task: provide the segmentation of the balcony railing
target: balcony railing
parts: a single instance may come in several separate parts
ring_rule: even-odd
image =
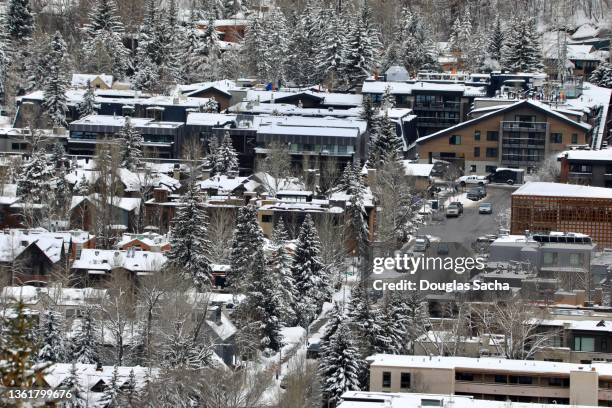
[[[502,121],[502,129],[509,131],[517,131],[540,132],[545,132],[547,128],[547,122],[533,122],[511,121]]]
[[[460,102],[417,102],[413,105],[415,110],[421,109],[436,110],[443,110],[460,111]]]

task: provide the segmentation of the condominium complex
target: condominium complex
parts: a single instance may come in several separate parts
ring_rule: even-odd
[[[612,405],[612,364],[578,364],[543,361],[521,360],[509,360],[496,358],[439,357],[376,354],[368,358],[370,374],[370,391],[381,392],[404,392],[427,393],[450,395],[467,395],[479,399],[505,401],[586,405],[593,406],[601,405],[608,406]]]

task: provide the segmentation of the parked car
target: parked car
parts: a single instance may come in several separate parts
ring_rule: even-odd
[[[510,185],[517,184],[522,184],[524,181],[524,169],[502,168],[498,168],[495,172],[491,173],[488,177],[489,182],[494,183],[505,183]]]
[[[467,192],[467,198],[473,201],[477,201],[483,198],[484,197],[483,193],[484,192],[479,189],[475,188],[471,189]]]
[[[429,239],[425,236],[417,236],[415,242],[415,244],[413,250],[416,252],[425,252],[429,246],[431,244],[430,243]]]
[[[479,206],[479,214],[492,214],[492,204],[490,203],[481,203]]]
[[[473,187],[480,191],[481,195],[483,198],[487,196],[487,189],[485,185],[480,185],[476,187]]]
[[[454,203],[452,203],[448,205],[446,209],[446,217],[458,217],[461,213],[461,208],[457,205]]]
[[[457,201],[453,202],[452,202],[448,205],[455,205],[459,207],[460,214],[463,214],[463,204],[461,202]]]
[[[464,187],[468,184],[484,185],[485,184],[489,182],[487,176],[469,175],[465,176],[463,176],[458,178],[455,183],[457,183],[463,187]]]

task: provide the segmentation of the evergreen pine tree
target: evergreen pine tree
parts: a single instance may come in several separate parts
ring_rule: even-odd
[[[277,246],[284,245],[290,240],[289,234],[284,223],[283,219],[280,219],[275,226],[272,235],[272,240],[273,244]]]
[[[253,257],[255,261],[252,264],[252,272],[249,281],[249,286],[246,298],[246,303],[252,314],[252,318],[259,323],[259,332],[261,336],[260,346],[262,350],[269,349],[274,351],[278,351],[282,345],[282,337],[280,331],[282,327],[283,316],[288,312],[284,307],[283,291],[281,285],[281,275],[287,271],[275,269],[271,270],[265,267],[265,258],[262,245],[256,249]]]
[[[233,148],[231,139],[229,132],[225,132],[222,142],[219,146],[215,155],[214,154],[215,161],[212,166],[213,174],[224,175],[229,175],[238,171],[238,157],[236,150]]]
[[[29,0],[9,0],[6,23],[8,27],[8,32],[13,40],[21,40],[32,35],[34,28],[34,19],[32,14]]]
[[[136,379],[135,374],[132,368],[129,373],[127,382],[123,385],[120,389],[118,400],[120,406],[131,407],[135,406],[139,401],[139,394],[136,388]]]
[[[383,325],[383,320],[382,315],[379,309],[372,307],[372,301],[368,292],[362,282],[352,287],[351,298],[348,315],[352,324],[355,329],[355,336],[358,340],[359,346],[363,355],[369,355],[387,351],[391,342]]]
[[[141,134],[132,126],[130,118],[126,116],[124,124],[122,128],[116,136],[122,141],[121,146],[121,167],[127,168],[129,170],[133,171],[140,167],[142,163],[143,146],[144,140]]]
[[[58,388],[69,392],[70,396],[62,400],[62,407],[67,408],[85,408],[88,406],[87,393],[79,383],[79,379],[77,369],[75,364],[73,361],[69,376],[64,379],[60,384]]]
[[[602,62],[592,73],[589,79],[590,82],[598,86],[608,88],[612,88],[612,63]]]
[[[44,99],[42,105],[49,117],[53,127],[67,126],[66,119],[66,113],[68,109],[66,96],[66,92],[69,84],[66,69],[66,44],[58,30],[56,31],[51,40],[50,49],[51,53],[48,57],[47,74],[47,78],[43,85],[43,91]]]
[[[502,55],[502,51],[504,43],[504,32],[502,28],[501,21],[499,14],[496,18],[492,31],[491,31],[488,45],[487,50],[490,56],[497,61],[501,61]]]
[[[99,362],[98,347],[99,347],[98,332],[94,321],[92,308],[87,308],[84,315],[81,319],[81,323],[79,328],[72,340],[72,360],[77,363],[86,364],[95,364]]]
[[[330,343],[331,338],[336,332],[339,326],[345,321],[347,317],[344,311],[342,306],[337,302],[335,302],[333,307],[329,314],[327,322],[325,326],[325,330],[323,334],[320,339],[320,350],[324,353],[326,353]]]
[[[377,122],[377,107],[375,107],[370,96],[368,95],[364,95],[362,103],[362,110],[360,115],[361,119],[366,121],[368,129],[374,129],[375,125]]]
[[[120,408],[119,402],[120,386],[118,376],[118,370],[117,366],[114,366],[112,376],[110,382],[107,384],[102,396],[99,400],[100,407],[109,408]]]
[[[344,60],[347,44],[346,31],[346,25],[344,19],[333,10],[327,10],[329,17],[323,28],[322,37],[317,45],[318,50],[315,56],[315,62],[319,78],[324,80],[328,78],[332,87],[337,83],[343,82],[342,73],[342,69],[345,64]]]
[[[358,189],[356,189],[354,194],[351,195],[344,211],[347,221],[345,225],[345,236],[349,241],[349,243],[354,242],[359,257],[365,256],[369,241],[368,228],[368,224],[366,220],[366,214],[363,193]]]
[[[172,224],[170,240],[171,249],[167,255],[168,263],[193,281],[194,286],[199,289],[204,288],[210,281],[211,272],[210,251],[210,241],[208,241],[208,217],[201,198],[196,189],[196,185],[192,182],[182,200],[182,205],[178,207]]]
[[[371,168],[379,168],[388,162],[390,156],[393,155],[400,156],[403,146],[403,142],[399,136],[397,135],[395,123],[391,121],[386,113],[385,114],[378,124],[377,128],[372,133],[373,142],[370,147],[368,166]]]
[[[7,91],[7,82],[10,73],[12,48],[11,40],[7,32],[7,27],[6,16],[4,13],[0,13],[0,36],[0,94],[6,95]],[[5,98],[5,104],[6,102],[6,96]]]
[[[207,56],[204,61],[205,63],[201,70],[201,79],[207,81],[213,81],[220,79],[219,76],[221,59],[220,42],[214,23],[214,19],[210,19],[203,34],[200,38],[200,45],[202,49],[199,54]]]
[[[206,160],[206,165],[210,170],[211,175],[213,175],[215,171],[217,160],[218,162],[217,154],[220,148],[218,140],[216,136],[212,135],[208,140],[207,153],[205,158]]]
[[[361,389],[360,379],[364,369],[364,363],[360,358],[359,353],[352,340],[353,336],[346,323],[342,323],[331,337],[328,345],[323,352],[320,362],[320,370],[323,381],[322,387],[325,397],[333,404],[338,403],[341,395],[348,391],[357,391]]]
[[[65,345],[63,322],[61,314],[54,310],[50,309],[44,312],[39,336],[40,340],[40,348],[38,352],[38,362],[47,362],[58,363],[63,362],[67,355]]]
[[[371,11],[366,1],[364,1],[359,19],[350,32],[345,59],[344,73],[350,85],[355,85],[361,83],[366,78],[371,75],[373,69],[376,64],[376,59],[380,45],[380,41],[378,37],[378,33],[371,23]]]
[[[134,89],[142,91],[153,91],[159,84],[159,72],[158,67],[147,54],[143,53],[138,60],[137,68],[132,80]]]
[[[54,172],[52,168],[48,163],[45,154],[42,150],[37,148],[32,153],[30,159],[22,163],[17,182],[17,196],[23,201],[34,203],[42,203],[47,202],[49,190],[48,189],[48,183],[53,177]]]
[[[302,327],[306,327],[316,316],[324,301],[328,299],[331,291],[329,278],[320,258],[321,244],[317,231],[309,213],[305,218],[300,229],[297,240],[292,271],[294,281],[298,297],[295,308],[299,323]]]
[[[502,67],[512,72],[540,72],[543,68],[541,52],[534,18],[520,18],[518,17],[511,20],[506,32],[504,46],[502,50]]]
[[[84,51],[89,63],[94,71],[99,72],[110,72],[117,78],[122,78],[128,66],[129,52],[123,44],[121,35],[124,31],[124,27],[119,18],[115,1],[113,0],[97,0],[89,15],[89,23],[84,26],[84,32],[86,36],[83,47]]]
[[[303,10],[299,15],[294,17],[295,23],[290,33],[289,48],[289,54],[286,62],[287,66],[286,70],[288,79],[292,80],[296,85],[309,85],[315,83],[317,75],[316,66],[317,49],[322,41],[321,35],[322,29],[318,14],[319,10],[313,6],[312,1],[307,1]]]
[[[77,183],[74,189],[74,194],[77,196],[88,196],[90,193],[90,187],[89,183],[85,177],[85,173],[84,175],[83,173],[80,179]]]
[[[37,349],[33,340],[34,334],[33,320],[22,301],[19,301],[7,309],[7,313],[0,314],[0,383],[6,387],[30,388],[34,385],[42,386],[39,382],[47,365],[35,364]]]
[[[263,233],[257,221],[257,213],[256,208],[252,205],[248,205],[240,208],[237,215],[230,256],[230,273],[227,277],[227,285],[238,291],[246,287],[247,283],[251,281],[251,273],[262,265],[263,260],[260,257],[264,254],[261,250],[264,244]]]
[[[393,354],[401,354],[407,352],[406,346],[407,342],[407,329],[408,319],[404,311],[405,305],[401,298],[400,292],[386,292],[380,312],[380,323],[382,331],[382,338],[387,339],[388,343],[383,343],[385,347],[384,353]]]
[[[286,250],[285,245],[287,238],[287,233],[283,223],[281,221],[273,231],[273,242],[275,246],[268,262],[269,268],[269,273],[275,275],[275,280],[278,284],[280,295],[281,321],[287,326],[292,326],[297,316],[294,309],[294,305],[298,295],[291,269],[292,267],[292,257]]]
[[[430,51],[433,47],[432,36],[432,32],[422,16],[407,7],[403,7],[398,23],[394,29],[393,40],[390,42],[383,60],[383,67],[386,69],[393,65],[398,64],[404,66],[410,74],[415,75],[421,69],[434,67],[434,60]]]
[[[77,106],[77,109],[79,114],[79,118],[82,118],[86,116],[93,115],[97,114],[97,110],[99,107],[95,100],[95,96],[93,87],[91,85],[90,80],[87,80],[86,90],[84,94],[83,99]]]

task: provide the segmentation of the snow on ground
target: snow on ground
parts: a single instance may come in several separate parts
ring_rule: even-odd
[[[470,208],[475,207],[479,204],[477,203],[479,202],[471,200],[467,198],[467,192],[462,192],[464,193],[455,193],[447,197],[444,203],[445,207],[449,205],[451,202],[455,202],[457,201],[463,204],[464,208]]]

